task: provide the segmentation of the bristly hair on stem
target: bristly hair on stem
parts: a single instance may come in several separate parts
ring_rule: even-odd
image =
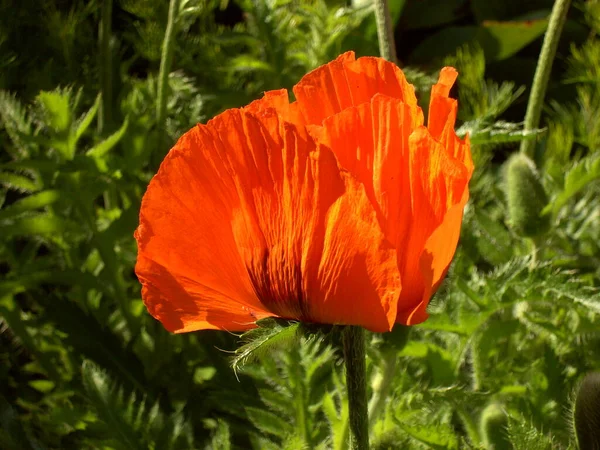
[[[179,13],[181,0],[170,0],[167,25],[162,45],[162,49],[157,90],[156,115],[156,119],[159,136],[161,137],[160,143],[162,143],[165,129],[167,96],[168,96],[168,82],[173,56],[174,42],[176,31],[176,27],[177,17]]]
[[[379,45],[381,57],[397,65],[396,47],[395,46],[393,24],[387,0],[375,0],[375,11],[377,27]]]
[[[538,60],[527,108],[524,124],[525,131],[536,129],[539,124],[544,103],[544,99],[553,63],[556,53],[560,36],[565,23],[571,0],[556,0],[553,7],[547,31],[546,31],[540,55]],[[521,143],[520,151],[526,155],[533,159],[536,144],[536,140],[523,140]]]
[[[348,394],[349,408],[350,437],[351,443],[350,448],[353,450],[369,450],[369,427],[368,408],[366,386],[366,372],[365,331],[362,327],[356,326],[347,326],[344,330],[342,335],[345,365],[346,365],[346,381]]]

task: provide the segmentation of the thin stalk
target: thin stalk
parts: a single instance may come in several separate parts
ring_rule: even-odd
[[[538,128],[548,83],[559,40],[567,15],[571,0],[556,0],[554,4],[538,61],[531,90],[524,122],[524,128],[526,131]],[[521,152],[533,159],[534,157],[536,141],[535,139],[522,140],[520,150]]]
[[[346,381],[348,393],[349,409],[350,435],[350,448],[353,450],[368,450],[369,446],[369,424],[367,404],[365,346],[365,333],[363,328],[356,326],[347,326],[344,331],[342,336],[346,371]]]
[[[378,38],[381,57],[396,64],[397,64],[396,50],[395,46],[393,25],[387,0],[375,0],[375,10]]]
[[[112,90],[113,86],[112,73],[112,57],[110,49],[110,45],[112,22],[112,0],[103,0],[99,30],[99,57],[100,79],[101,99],[99,108],[98,123],[98,131],[101,135],[109,129],[112,118],[112,102],[113,94]]]
[[[157,97],[156,118],[158,130],[162,137],[165,129],[167,96],[168,94],[168,80],[173,57],[174,39],[176,31],[176,22],[180,7],[180,0],[170,0],[167,25],[163,41],[157,91]]]

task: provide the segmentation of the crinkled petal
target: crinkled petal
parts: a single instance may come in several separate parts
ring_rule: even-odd
[[[412,324],[424,319],[427,303],[444,276],[456,248],[463,208],[468,197],[467,185],[472,171],[468,141],[462,141],[454,134],[452,104],[447,111],[437,139],[416,119],[410,106],[398,99],[376,94],[370,102],[348,108],[324,120],[322,126],[309,127],[310,133],[319,141],[330,147],[344,168],[354,175],[364,186],[366,194],[375,208],[380,225],[388,241],[397,249],[397,265],[400,273],[401,291],[399,297],[397,321],[401,323]],[[449,85],[440,95],[449,93]],[[427,261],[432,261],[433,266],[427,266]]]
[[[381,94],[401,100],[413,111],[413,116],[416,122],[422,122],[422,112],[418,107],[413,85],[409,84],[401,70],[394,64],[380,58],[370,57],[363,57],[356,60],[353,52],[349,52],[342,55],[330,63],[320,67],[307,74],[293,89],[297,100],[298,108],[307,124],[320,125],[326,118],[338,113],[347,108],[369,102],[377,94]]]
[[[231,171],[219,156],[222,149],[212,135],[209,127],[199,125],[183,136],[164,160],[158,173],[151,182],[142,202],[139,226],[135,234],[138,244],[138,256],[136,272],[143,286],[142,297],[151,314],[163,323],[168,330],[178,332],[209,328],[240,330],[251,328],[256,320],[266,315],[264,308],[254,293],[238,251],[231,227],[225,225],[232,222],[235,209],[239,207],[239,200],[231,188]]]
[[[448,154],[443,146],[433,138],[425,127],[420,127],[409,137],[410,157],[410,173],[412,218],[410,226],[403,235],[399,237],[399,255],[398,262],[403,288],[400,296],[397,322],[410,325],[426,319],[425,310],[428,301],[447,269],[455,250],[461,221],[463,208],[468,198],[468,182],[470,178],[469,168]],[[446,238],[448,245],[438,245]],[[415,315],[415,311],[421,311],[421,315]],[[434,239],[435,230],[440,230]]]

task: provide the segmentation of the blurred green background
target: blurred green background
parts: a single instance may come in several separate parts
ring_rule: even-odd
[[[347,449],[347,403],[335,331],[327,338],[302,338],[302,344],[271,350],[235,374],[228,359],[240,340],[229,333],[209,331],[171,336],[144,309],[133,268],[137,252],[133,238],[142,194],[163,157],[182,132],[228,108],[243,106],[270,89],[291,88],[305,73],[350,49],[359,55],[378,55],[377,34],[371,1],[279,0],[91,0],[0,0],[0,401],[0,449]],[[553,0],[390,0],[399,62],[424,105],[441,66],[454,64],[461,74],[452,95],[459,99],[459,134],[470,134],[476,168],[457,255],[447,280],[430,306],[431,319],[414,329],[405,347],[394,342],[392,335],[370,336],[368,369],[373,449],[576,449],[571,417],[573,392],[584,373],[600,368],[598,329],[600,269],[600,42],[600,2],[592,0],[573,3],[560,41],[539,130],[527,133],[521,128],[528,96]],[[506,164],[522,139],[537,139],[535,159],[523,169],[537,196],[509,177]],[[519,208],[526,210],[533,228],[521,226]]]

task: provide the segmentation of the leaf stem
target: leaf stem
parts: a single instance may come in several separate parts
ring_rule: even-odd
[[[100,75],[101,101],[99,109],[98,122],[98,130],[101,135],[109,129],[112,118],[112,57],[110,49],[110,45],[112,22],[112,0],[103,0],[102,4],[101,21],[99,29],[99,57]]]
[[[397,64],[396,50],[395,46],[393,25],[387,0],[375,0],[374,3],[380,53],[381,57],[396,64]]]
[[[157,91],[157,95],[156,118],[158,131],[160,136],[164,136],[166,116],[166,111],[168,84],[168,80],[172,62],[174,43],[174,38],[176,30],[176,22],[180,7],[180,0],[170,0],[167,25],[163,41]]]
[[[536,129],[539,125],[547,87],[560,36],[566,19],[571,0],[555,0],[539,57],[534,77],[524,122],[524,130],[528,131]],[[522,140],[520,150],[521,152],[533,159],[535,151],[536,139]]]
[[[350,437],[351,443],[350,448],[353,450],[368,450],[369,446],[369,429],[366,386],[365,333],[363,328],[356,326],[347,326],[344,330],[342,339],[343,341],[344,357],[346,366],[346,381],[348,393],[349,407]]]

